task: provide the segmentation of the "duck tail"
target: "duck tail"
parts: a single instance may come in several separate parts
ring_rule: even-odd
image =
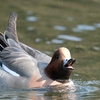
[[[18,42],[18,38],[16,28],[17,14],[16,12],[14,12],[10,13],[10,14],[8,22],[6,29],[4,33],[4,37],[6,40],[10,38],[11,39],[12,39],[17,42]]]
[[[7,42],[6,42],[2,33],[0,31],[0,51],[1,51],[8,46]]]

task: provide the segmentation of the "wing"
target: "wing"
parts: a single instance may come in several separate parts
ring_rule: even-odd
[[[51,61],[51,57],[43,53],[36,49],[30,47],[22,43],[20,43],[20,46],[30,55],[39,61],[43,62],[48,63]]]
[[[19,77],[11,75],[3,70],[4,69],[1,69],[3,67],[0,66],[0,90],[2,87],[2,89],[5,88],[3,89],[8,88],[18,88],[16,89],[21,88],[27,88],[28,86],[28,79],[24,77]]]
[[[37,64],[39,62],[43,62],[40,64],[44,63],[48,64],[50,62],[51,58],[45,54],[40,52],[40,51],[37,50],[27,46],[27,45],[24,44],[19,42],[18,39],[16,30],[16,26],[17,14],[13,12],[12,14],[11,12],[9,19],[8,24],[4,33],[4,39],[2,39],[3,35],[1,35],[2,45],[1,43],[1,51],[0,56],[3,63],[12,70],[21,75],[21,76],[25,76],[30,77],[34,74],[34,72],[37,68],[38,67]],[[6,47],[2,44],[4,43],[6,44],[7,43],[8,45],[5,45],[8,47]],[[7,42],[5,43],[5,40]],[[3,45],[3,49],[2,47]]]
[[[30,77],[33,76],[34,73],[37,68],[37,60],[32,57],[20,47],[20,45],[13,40],[11,39],[8,40],[13,43],[12,44],[12,45],[5,48],[3,50],[0,54],[1,61],[10,69],[14,71],[22,76]]]

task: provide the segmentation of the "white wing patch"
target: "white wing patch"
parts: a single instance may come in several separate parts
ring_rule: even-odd
[[[14,76],[21,76],[19,74],[13,71],[7,67],[3,64],[2,67],[4,70]]]

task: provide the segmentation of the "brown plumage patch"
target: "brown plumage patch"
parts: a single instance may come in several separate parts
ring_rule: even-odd
[[[49,64],[45,69],[45,73],[46,73],[48,77],[54,80],[62,79],[63,80],[64,79],[65,80],[69,79],[70,73],[71,75],[72,70],[68,69],[64,70],[63,61],[65,58],[70,59],[71,59],[71,57],[70,53],[68,49],[64,47],[63,47],[61,48],[60,48],[56,51],[55,52],[50,63]]]

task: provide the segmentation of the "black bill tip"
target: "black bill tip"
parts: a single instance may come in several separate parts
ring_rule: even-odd
[[[68,60],[66,64],[65,64],[63,68],[65,69],[63,70],[73,70],[74,69],[72,65],[75,63],[76,59],[74,58],[72,58]]]

